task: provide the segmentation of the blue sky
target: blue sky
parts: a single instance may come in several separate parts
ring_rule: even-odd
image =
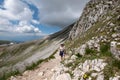
[[[26,41],[31,40],[38,39],[45,36],[56,32],[60,30],[69,25],[77,20],[82,12],[83,9],[85,5],[88,1],[89,0],[75,0],[77,1],[71,0],[0,0],[0,40],[13,40]]]

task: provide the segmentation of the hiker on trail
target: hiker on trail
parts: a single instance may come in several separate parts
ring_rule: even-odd
[[[61,62],[65,57],[65,48],[64,44],[60,44],[60,49],[59,47],[60,51],[59,54],[61,57]]]

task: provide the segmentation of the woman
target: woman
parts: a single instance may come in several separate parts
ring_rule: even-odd
[[[65,59],[65,48],[64,44],[61,44],[60,47],[60,51],[59,55],[61,56],[61,62],[63,60],[63,56]]]

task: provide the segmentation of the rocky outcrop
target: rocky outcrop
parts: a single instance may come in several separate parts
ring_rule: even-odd
[[[120,46],[120,44],[119,42],[113,41],[112,41],[110,46],[112,46],[110,48],[111,52],[116,58],[120,60],[120,47],[119,48],[116,46]]]
[[[104,80],[104,76],[102,71],[107,64],[108,63],[103,62],[105,61],[101,59],[97,59],[93,60],[87,60],[83,63],[81,63],[77,66],[79,67],[76,67],[74,71],[72,72],[74,77],[73,76],[74,80],[78,80],[80,77],[80,80],[82,80],[85,73],[89,73],[89,77],[88,80],[89,80],[93,79],[90,77],[95,77],[93,78],[97,77],[97,79],[95,80]],[[93,71],[93,72],[92,73],[92,71]]]
[[[120,12],[119,10],[120,6],[119,3],[120,5],[120,0],[91,0],[86,6],[83,11],[83,13],[80,18],[75,24],[72,30],[70,31],[69,38],[72,39],[79,37],[80,37],[85,34],[83,33],[85,32],[90,28],[95,25],[96,22],[103,21],[107,20],[112,19],[113,15],[115,15],[114,13]],[[117,17],[117,20],[119,20],[119,14]],[[114,26],[114,24],[112,25],[111,23],[111,26]],[[109,15],[110,14],[112,15]]]
[[[81,45],[80,47],[76,48],[75,53],[78,53],[83,56],[84,54],[85,56],[85,52],[87,48],[90,49],[96,50],[96,51],[100,52],[100,43],[99,45],[100,42],[105,40],[106,42],[106,39],[102,36],[100,37],[94,37],[90,40],[86,42],[86,43]]]

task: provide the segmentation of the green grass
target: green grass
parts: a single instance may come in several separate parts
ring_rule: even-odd
[[[95,50],[91,49],[88,48],[88,46],[85,50],[85,54],[90,55],[95,53]]]
[[[109,80],[110,77],[115,76],[116,72],[120,75],[120,61],[114,58],[114,57],[110,57],[106,59],[106,61],[108,64],[103,71],[104,73],[105,79],[108,80]]]
[[[74,54],[78,57],[76,58],[81,58],[83,56],[79,54],[81,53],[76,53],[78,54]]]
[[[110,43],[102,43],[100,47],[100,54],[101,56],[105,56],[108,57],[106,56],[111,57],[112,55],[112,53],[110,51]]]
[[[101,43],[100,49],[101,53],[103,53],[107,52],[110,48],[110,44],[108,43],[103,43],[102,45]]]
[[[110,44],[108,43],[102,43],[100,47],[100,56],[105,58],[107,64],[108,62],[108,65],[104,68],[103,73],[104,71],[104,76],[106,80],[109,80],[110,77],[114,76],[116,72],[119,72],[120,75],[120,61],[116,59],[115,58],[110,51]]]
[[[0,80],[6,80],[13,75],[17,75],[20,74],[18,75],[22,74],[17,70],[16,71],[12,71],[10,72],[4,73],[2,77],[0,77]]]
[[[32,70],[36,68],[37,68],[38,65],[44,61],[45,60],[39,60],[39,61],[35,63],[36,62],[31,63],[33,64],[29,66],[30,65],[26,66],[26,70]]]

